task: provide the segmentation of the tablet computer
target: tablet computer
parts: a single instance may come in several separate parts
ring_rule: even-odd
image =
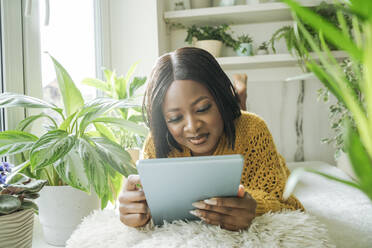
[[[195,209],[192,205],[193,202],[204,200],[213,197],[221,197],[236,196],[240,182],[244,160],[242,155],[234,155],[208,156],[193,157],[173,158],[148,159],[137,161],[137,167],[144,192],[155,225],[162,225],[164,221],[171,222],[174,220],[199,220],[188,212],[193,209]]]

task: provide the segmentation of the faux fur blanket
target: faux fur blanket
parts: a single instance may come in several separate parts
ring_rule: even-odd
[[[322,224],[314,217],[306,213],[295,211],[285,211],[277,213],[268,213],[262,216],[255,218],[250,228],[247,230],[239,232],[233,232],[222,229],[217,226],[209,225],[199,221],[193,222],[176,221],[170,224],[168,223],[161,227],[147,227],[140,230],[126,226],[120,222],[119,218],[113,210],[105,210],[103,211],[97,211],[85,218],[78,228],[74,232],[68,241],[66,248],[143,248],[164,247],[168,248],[201,247],[224,247],[229,248],[234,247],[297,247],[335,247],[331,241],[329,240],[326,227]]]

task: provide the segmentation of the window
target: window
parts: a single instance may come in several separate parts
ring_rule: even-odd
[[[90,100],[96,97],[96,90],[91,87],[85,86],[79,83],[86,77],[96,77],[95,33],[94,0],[66,0],[62,1],[49,1],[49,24],[44,26],[45,15],[47,15],[45,1],[40,1],[40,13],[39,18],[40,32],[41,68],[43,95],[44,99],[61,107],[62,100],[58,90],[58,86],[53,64],[46,51],[55,58],[66,69],[77,86],[80,89],[85,100]]]

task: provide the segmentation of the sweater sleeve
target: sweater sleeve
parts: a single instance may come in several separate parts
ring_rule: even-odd
[[[245,186],[245,190],[257,201],[256,215],[261,215],[269,211],[278,211],[282,209],[290,209],[294,210],[299,209],[304,210],[302,205],[293,195],[285,201],[283,200],[282,196],[286,181],[289,175],[289,171],[282,156],[277,151],[271,135],[265,123],[262,119],[258,119],[257,124],[253,128],[253,132],[248,138],[246,146],[244,150],[245,164],[242,176],[242,184]]]

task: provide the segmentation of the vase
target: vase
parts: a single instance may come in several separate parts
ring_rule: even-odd
[[[99,209],[100,205],[100,202],[96,194],[92,192],[90,195],[80,190],[67,186],[45,186],[40,192],[40,197],[36,200],[39,207],[39,218],[43,231],[46,242],[52,245],[60,246],[64,246],[66,242],[76,228],[81,222],[83,218],[87,216],[94,210]]]
[[[199,41],[196,41],[194,45],[195,47],[203,49],[207,51],[215,57],[219,57],[221,53],[222,43],[221,41],[215,40],[203,40]]]
[[[31,208],[26,210],[23,210],[15,212],[14,213],[0,216],[0,247],[19,248],[31,248],[32,246],[33,225],[34,221],[34,212]]]
[[[241,43],[239,46],[239,47],[236,52],[238,56],[251,56],[252,54],[252,43]]]
[[[231,6],[235,5],[236,1],[237,0],[220,0],[219,5],[220,6]]]
[[[207,8],[212,6],[212,0],[191,0],[191,7],[192,9],[203,8]]]

